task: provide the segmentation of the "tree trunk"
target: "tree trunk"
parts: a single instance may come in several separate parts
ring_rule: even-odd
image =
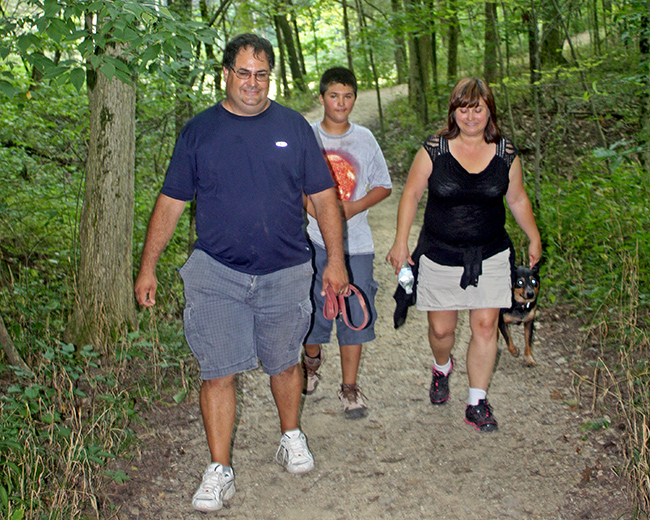
[[[428,115],[428,106],[426,92],[426,60],[423,54],[423,45],[420,37],[415,33],[408,34],[409,62],[409,102],[416,113],[420,122],[424,125],[428,124],[429,120]],[[407,13],[413,14],[413,4],[415,0],[405,0],[405,6]],[[415,26],[415,20],[412,21]]]
[[[343,22],[344,36],[345,40],[346,52],[348,67],[350,71],[354,72],[353,57],[351,47],[351,39],[347,6],[347,0],[342,0]]]
[[[442,109],[442,101],[440,95],[438,71],[437,35],[436,28],[436,15],[433,14],[437,12],[435,0],[427,0],[426,4],[428,9],[431,14],[430,18],[428,22],[429,28],[429,32],[428,36],[429,40],[429,54],[431,69],[431,81],[433,85],[433,93],[436,103],[437,113],[440,114]]]
[[[313,54],[315,63],[316,71],[316,76],[319,77],[321,76],[321,71],[320,69],[318,52],[319,48],[317,34],[316,25],[312,7],[309,7],[308,10],[313,41]]]
[[[535,151],[534,160],[534,172],[535,196],[533,202],[534,208],[539,208],[541,197],[541,139],[543,131],[540,111],[541,95],[539,82],[537,80],[531,83],[533,98],[535,127],[534,144]],[[532,47],[537,54],[531,57],[535,63],[539,64],[539,47],[538,19],[535,7],[534,0],[531,0],[531,13],[530,27],[531,37],[533,38]],[[541,79],[541,72],[538,72],[539,76]]]
[[[516,147],[517,140],[516,137],[514,119],[512,111],[512,104],[510,99],[508,86],[504,79],[506,68],[505,69],[503,54],[501,48],[501,39],[497,24],[497,19],[496,17],[491,20],[494,28],[496,47],[496,54],[498,58],[499,82],[505,96],[506,106],[505,110],[508,116],[508,124],[510,131],[510,137],[513,143]],[[507,20],[504,15],[504,25]]]
[[[274,18],[277,41],[278,41],[279,57],[278,61],[279,67],[280,80],[284,97],[290,97],[290,92],[286,70],[285,48],[284,41],[278,20],[279,16],[275,14]]]
[[[524,11],[522,15],[524,24],[526,26],[528,34],[528,41],[529,59],[530,83],[531,85],[536,83],[541,79],[541,75],[539,59],[539,43],[537,27],[536,23],[537,19],[532,10],[530,11]],[[531,4],[534,10],[534,0],[531,0]]]
[[[543,21],[543,28],[542,37],[539,38],[540,56],[539,62],[540,66],[554,67],[560,65],[567,65],[568,63],[562,54],[564,42],[564,34],[561,29],[553,3],[549,0],[543,0],[540,5],[540,17]],[[534,4],[531,4],[531,9],[534,9]]]
[[[122,82],[115,77],[109,80],[105,75],[89,68],[87,80],[90,115],[89,143],[85,182],[85,192],[80,222],[80,254],[76,293],[76,303],[66,335],[76,345],[90,344],[105,349],[127,329],[135,325],[135,306],[133,292],[132,242],[133,238],[135,140],[135,87]],[[108,47],[105,53],[119,58],[124,50],[118,47]]]
[[[449,0],[449,9],[451,12],[449,20],[448,33],[448,50],[447,73],[447,79],[449,83],[455,83],[457,78],[458,60],[458,45],[460,25],[457,14],[456,0]]]
[[[397,83],[402,84],[406,82],[408,77],[406,49],[406,42],[401,29],[397,24],[393,25],[394,54],[397,72]],[[393,15],[398,15],[402,13],[402,6],[400,0],[391,0],[391,4]]]
[[[301,69],[303,75],[306,75],[307,73],[304,56],[300,39],[300,34],[295,15],[293,12],[294,8],[292,3],[293,2],[289,1],[289,5],[291,6],[292,12],[291,20],[294,34],[295,34],[297,52]]]
[[[497,41],[498,35],[496,30],[497,24],[497,6],[495,2],[485,2],[485,21],[484,44],[484,80],[490,84],[495,84],[498,78],[497,61]]]
[[[293,87],[302,92],[306,92],[307,90],[294,43],[292,31],[286,13],[280,13],[276,15],[277,26],[282,34],[285,49],[287,54],[293,82]]]
[[[640,50],[639,61],[641,78],[644,86],[641,90],[639,102],[639,125],[642,130],[640,140],[641,148],[646,151],[641,153],[640,157],[641,163],[647,173],[650,173],[650,153],[647,144],[650,140],[650,122],[648,116],[650,113],[650,75],[649,71],[650,57],[650,17],[647,13],[641,16],[640,23],[639,52]]]
[[[368,34],[363,5],[360,0],[357,0],[357,8],[359,17],[359,21],[361,36],[362,46],[367,49],[370,68],[372,75],[372,81],[376,91],[380,128],[382,134],[384,131],[384,122],[380,88],[378,78],[378,74],[374,58],[373,47],[368,40]]]

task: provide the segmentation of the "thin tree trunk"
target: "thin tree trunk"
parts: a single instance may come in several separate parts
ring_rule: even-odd
[[[346,52],[348,67],[350,71],[354,72],[353,59],[351,47],[351,39],[347,6],[347,0],[342,0],[343,21],[343,25],[345,42]]]
[[[534,172],[535,190],[534,207],[538,209],[541,199],[541,137],[543,132],[540,113],[540,88],[539,81],[532,82],[532,87],[534,110],[535,131],[534,142],[535,153],[534,160]],[[538,54],[533,58],[535,62],[539,64],[539,51],[540,47],[539,42],[538,25],[537,14],[534,0],[531,0],[531,16],[532,38],[534,39],[533,46],[535,50]]]
[[[301,69],[303,75],[306,75],[307,73],[304,56],[303,54],[302,47],[300,39],[300,35],[296,19],[292,12],[291,20],[293,28],[294,33],[296,38],[296,45],[298,57]],[[293,6],[290,1],[291,7],[293,11]]]
[[[319,67],[318,46],[318,42],[316,26],[312,8],[311,7],[308,9],[310,21],[312,33],[314,50],[313,52],[314,56],[316,69],[316,73],[317,77],[321,77],[320,65]]]
[[[447,79],[449,83],[455,83],[457,78],[458,58],[458,51],[459,29],[460,26],[457,14],[456,0],[449,0],[449,7],[451,14],[449,21],[448,36],[448,50],[447,73]]]
[[[497,7],[495,2],[485,2],[485,21],[484,44],[484,79],[490,84],[495,84],[498,77],[497,64],[497,54],[496,50],[498,46],[497,17]]]
[[[276,22],[282,34],[285,48],[287,54],[293,82],[293,87],[302,92],[306,92],[307,90],[294,43],[291,27],[288,21],[286,13],[280,13],[276,15]]]
[[[442,112],[442,102],[440,94],[438,71],[437,37],[436,26],[436,19],[432,14],[430,21],[430,32],[429,30],[430,46],[431,76],[433,87],[433,94],[436,100],[436,106],[438,115]],[[436,4],[435,0],[428,0],[428,4],[430,12],[435,14],[436,10]]]
[[[286,97],[290,97],[290,92],[286,70],[285,46],[277,15],[275,15],[274,18],[277,41],[278,41],[279,57],[278,61],[279,65],[278,70],[279,70],[280,80],[282,87],[282,94]]]
[[[357,3],[361,33],[361,37],[363,46],[368,49],[368,56],[373,79],[373,82],[376,92],[380,125],[380,130],[382,134],[384,131],[384,125],[383,112],[381,100],[381,94],[378,79],[378,75],[374,59],[373,46],[369,44],[367,40],[368,36],[367,26],[364,13],[363,6],[360,0],[357,0]]]
[[[646,14],[641,17],[640,28],[639,50],[640,54],[639,62],[644,88],[641,89],[639,101],[639,125],[642,130],[640,139],[641,149],[646,150],[640,154],[640,161],[646,172],[650,174],[650,151],[647,146],[650,139],[650,122],[649,118],[650,110],[650,76],[648,67],[650,63],[650,15]]]
[[[408,35],[409,59],[409,102],[416,113],[420,122],[424,125],[428,124],[429,120],[428,115],[428,106],[426,93],[425,70],[426,65],[422,50],[424,49],[421,40],[415,32]],[[413,4],[415,0],[405,0],[405,6],[407,13],[413,14]]]
[[[516,147],[516,134],[513,114],[512,113],[512,106],[509,95],[509,90],[507,85],[504,81],[505,70],[503,58],[500,41],[500,37],[497,24],[497,17],[492,17],[492,23],[494,27],[495,41],[496,45],[495,48],[499,66],[499,80],[501,88],[504,93],[506,101],[506,112],[508,115],[508,124],[510,131],[510,137]]]
[[[407,59],[406,44],[401,27],[394,23],[393,27],[395,54],[394,52],[397,72],[397,84],[403,84],[408,80]],[[402,10],[401,0],[391,0],[391,6],[393,15],[401,14]]]

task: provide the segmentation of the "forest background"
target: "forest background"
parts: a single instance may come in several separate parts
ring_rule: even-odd
[[[443,123],[450,87],[463,75],[484,76],[496,91],[502,126],[518,147],[527,172],[526,182],[544,238],[543,306],[581,319],[583,340],[573,347],[593,353],[575,377],[576,383],[591,390],[598,419],[585,425],[585,431],[613,427],[620,432],[624,461],[619,474],[627,482],[638,518],[646,518],[650,510],[649,267],[650,3],[638,0],[504,0],[496,3],[471,0],[188,0],[139,2],[95,0],[0,0],[0,343],[0,510],[2,518],[102,518],[110,516],[110,505],[101,501],[102,482],[125,480],[123,472],[106,470],[107,462],[137,448],[133,425],[152,400],[175,405],[196,389],[197,372],[184,342],[182,327],[182,287],[175,270],[192,246],[194,237],[191,206],[160,263],[158,305],[146,313],[136,309],[131,286],[151,209],[179,131],[190,117],[223,97],[220,58],[225,42],[239,32],[253,31],[272,40],[278,56],[270,96],[301,111],[315,104],[319,74],[329,66],[345,64],[356,72],[362,89],[374,89],[380,102],[380,119],[376,133],[396,181],[403,179],[422,139]],[[408,98],[386,107],[381,102],[381,87],[408,83]],[[526,244],[510,223],[520,260]]]

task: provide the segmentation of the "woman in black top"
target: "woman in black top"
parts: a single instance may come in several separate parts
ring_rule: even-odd
[[[414,266],[417,277],[417,308],[428,312],[429,338],[434,360],[430,399],[433,404],[444,404],[449,398],[449,378],[454,365],[452,352],[459,310],[468,310],[471,332],[466,361],[470,389],[465,420],[479,431],[495,431],[498,427],[486,396],[497,353],[497,327],[500,308],[509,307],[511,302],[511,266],[514,262],[511,242],[505,229],[504,197],[516,221],[529,239],[528,258],[531,267],[539,261],[542,251],[540,237],[529,200],[524,188],[521,164],[513,144],[502,135],[497,125],[497,114],[493,94],[485,82],[476,78],[465,78],[456,85],[450,96],[447,126],[435,135],[428,137],[414,159],[399,204],[396,238],[386,258],[398,273],[405,261]],[[408,237],[416,215],[419,201],[428,188],[428,196],[423,225],[416,249],[411,256],[408,246]]]

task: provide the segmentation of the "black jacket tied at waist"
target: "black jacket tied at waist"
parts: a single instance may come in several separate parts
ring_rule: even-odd
[[[394,314],[394,328],[400,327],[406,320],[408,308],[416,303],[418,270],[420,257],[424,254],[429,259],[441,265],[454,266],[463,266],[464,270],[458,285],[465,290],[469,285],[477,286],[479,278],[482,273],[482,261],[509,248],[510,254],[511,272],[514,267],[514,248],[508,234],[504,231],[503,235],[489,243],[479,246],[471,246],[463,247],[453,246],[432,240],[426,236],[424,227],[422,228],[416,248],[411,256],[414,263],[412,270],[414,278],[413,292],[409,295],[399,284],[393,296],[396,302],[396,308]]]

